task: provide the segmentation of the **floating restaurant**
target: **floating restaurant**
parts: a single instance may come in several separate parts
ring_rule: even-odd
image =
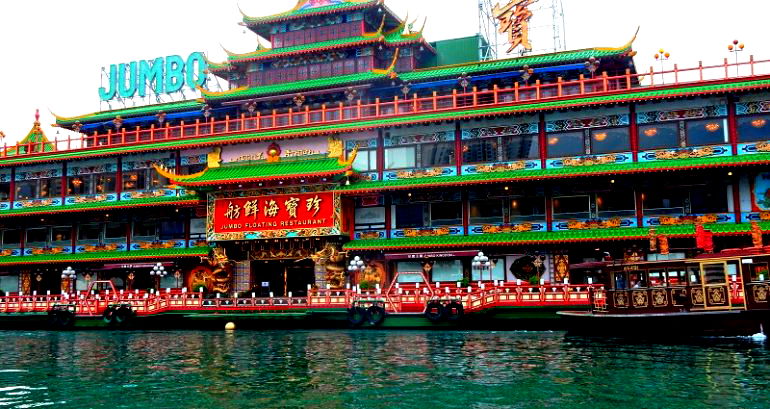
[[[770,223],[770,62],[757,59],[642,72],[634,63],[633,39],[625,44],[484,61],[477,52],[482,36],[428,42],[421,28],[396,15],[382,0],[300,0],[292,10],[267,17],[243,16],[242,24],[262,39],[254,50],[213,63],[200,54],[111,66],[112,81],[99,92],[103,100],[147,95],[146,84],[158,92],[197,87],[199,99],[103,111],[72,117],[57,116],[55,125],[79,135],[60,139],[47,138],[37,118],[25,139],[0,151],[0,322],[26,325],[40,320],[62,328],[74,325],[121,325],[126,322],[325,321],[349,325],[424,326],[503,321],[514,327],[519,320],[555,318],[558,310],[585,310],[619,300],[610,296],[641,287],[663,287],[667,308],[681,309],[669,287],[684,286],[684,297],[709,296],[716,274],[713,268],[688,269],[697,258],[731,249],[753,249],[722,267],[725,303],[689,303],[686,308],[767,310],[768,264],[758,251]],[[527,47],[526,21],[510,21],[512,47]],[[501,20],[513,18],[522,1],[494,9]],[[208,74],[229,85],[224,91],[208,90],[202,80]],[[627,310],[654,311],[652,291],[643,305],[629,302]],[[617,280],[641,262],[661,264]]]

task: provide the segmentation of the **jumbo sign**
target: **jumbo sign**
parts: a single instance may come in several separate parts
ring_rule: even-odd
[[[99,89],[99,94],[102,101],[108,101],[117,97],[124,98],[131,98],[135,96],[146,97],[148,85],[151,93],[160,94],[168,94],[180,91],[185,86],[194,89],[205,84],[207,64],[203,54],[198,51],[189,55],[186,60],[177,55],[157,58],[153,60],[146,60],[110,65],[108,84]]]

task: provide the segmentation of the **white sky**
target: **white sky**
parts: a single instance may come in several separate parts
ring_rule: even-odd
[[[49,138],[56,136],[56,129],[47,126],[55,121],[49,110],[63,116],[75,116],[99,110],[100,70],[102,66],[175,54],[185,56],[194,51],[205,51],[212,60],[221,61],[226,57],[219,44],[235,52],[253,51],[257,45],[255,35],[237,24],[241,18],[237,4],[249,15],[258,16],[282,12],[294,6],[297,0],[30,0],[18,1],[2,0],[0,4],[0,75],[2,95],[0,114],[0,130],[7,135],[6,142],[12,143],[24,137],[32,126],[35,108],[39,108]],[[654,62],[653,55],[660,47],[672,53],[671,62],[683,67],[697,65],[698,60],[716,64],[729,55],[725,47],[735,38],[746,43],[746,52],[740,56],[746,60],[751,53],[758,59],[770,59],[762,40],[770,9],[770,0],[653,0],[639,1],[617,0],[563,0],[566,19],[566,37],[568,49],[602,46],[618,46],[627,42],[639,25],[642,29],[633,48],[639,52],[636,61],[640,71]],[[409,12],[409,18],[429,16],[425,34],[430,41],[472,35],[478,31],[477,0],[386,0],[386,4],[402,18]]]

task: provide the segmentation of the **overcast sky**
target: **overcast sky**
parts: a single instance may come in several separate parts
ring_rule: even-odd
[[[297,0],[65,0],[0,1],[0,78],[3,82],[0,128],[7,135],[6,142],[12,143],[24,137],[31,128],[36,107],[41,110],[42,121],[50,139],[56,135],[56,130],[47,126],[55,121],[49,110],[63,116],[75,116],[99,110],[100,70],[102,66],[175,54],[185,56],[194,51],[204,51],[212,60],[221,61],[227,57],[219,44],[234,52],[253,51],[256,46],[256,36],[237,24],[241,19],[237,4],[250,16],[267,15],[287,10],[294,6]],[[758,59],[769,59],[770,53],[765,51],[770,0],[650,0],[639,2],[624,0],[563,0],[566,20],[566,42],[569,49],[599,46],[619,46],[627,42],[640,25],[641,31],[634,47],[639,53],[636,61],[640,71],[654,62],[653,56],[657,49],[664,48],[672,54],[671,60],[681,67],[696,65],[698,61],[717,63],[729,55],[725,46],[735,38],[745,42],[747,51],[740,56],[746,60],[751,53]],[[408,13],[411,18],[428,16],[426,35],[430,41],[476,34],[478,30],[477,0],[386,0],[386,4],[402,18]]]

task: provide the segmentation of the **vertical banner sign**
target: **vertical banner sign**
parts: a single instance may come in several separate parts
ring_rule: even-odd
[[[337,225],[334,193],[330,192],[305,193],[237,198],[216,198],[214,206],[213,232],[218,234],[227,233],[256,232],[263,232],[284,230],[291,231],[313,229],[331,228]]]

